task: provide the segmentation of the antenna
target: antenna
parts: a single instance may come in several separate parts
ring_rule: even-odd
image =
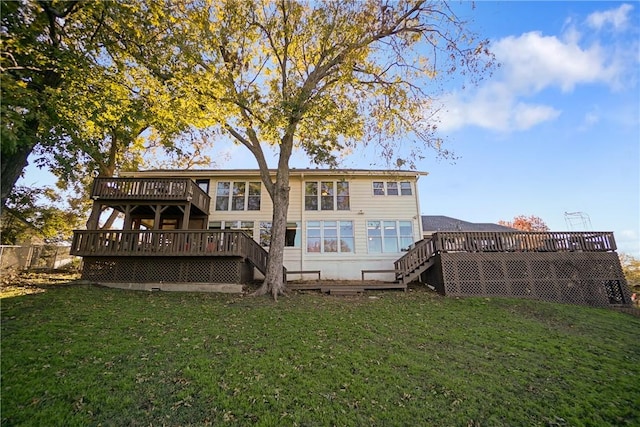
[[[571,231],[592,231],[592,227],[589,215],[584,212],[565,212],[564,215],[565,222],[570,232]]]

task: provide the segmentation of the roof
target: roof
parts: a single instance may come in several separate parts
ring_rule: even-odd
[[[503,231],[514,231],[513,228],[508,227],[493,223],[475,223],[462,220],[446,216],[438,215],[423,215],[421,218],[423,231],[426,233],[431,233],[439,231],[494,231],[498,232]]]
[[[176,176],[202,177],[217,176],[223,175],[228,176],[259,175],[259,169],[184,169],[180,170],[162,169],[156,169],[154,170],[123,172],[119,174],[123,177]],[[427,176],[427,172],[404,170],[379,170],[357,169],[331,169],[309,168],[292,168],[290,171],[290,176],[314,175],[343,175],[366,176],[379,176],[383,175],[390,176]],[[277,169],[270,169],[271,174],[275,175]]]

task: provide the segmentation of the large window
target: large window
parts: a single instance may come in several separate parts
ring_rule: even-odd
[[[240,230],[244,231],[248,234],[253,237],[254,233],[254,221],[213,221],[209,223],[208,230],[225,230],[223,229],[231,230]]]
[[[319,182],[305,182],[305,210],[349,210],[349,183],[345,181],[323,181]]]
[[[300,222],[288,222],[285,235],[285,247],[301,247],[301,229]],[[264,247],[270,247],[271,240],[272,224],[271,222],[260,222],[260,244]]]
[[[307,252],[326,253],[347,253],[355,251],[355,246],[353,225],[353,221],[307,221],[306,228]]]
[[[369,253],[396,252],[407,250],[409,246],[413,243],[413,230],[411,221],[400,221],[393,220],[389,221],[367,221],[367,227],[368,249]]]
[[[403,196],[412,196],[412,187],[410,182],[406,181],[401,182],[391,181],[385,182],[381,181],[373,182],[373,195],[378,196],[396,196],[400,195]]]
[[[216,211],[226,211],[230,210],[237,211],[245,211],[243,210],[255,211],[260,210],[261,198],[261,182],[217,182],[216,197],[215,207]]]

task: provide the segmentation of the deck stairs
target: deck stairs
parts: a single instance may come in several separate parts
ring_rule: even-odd
[[[435,264],[436,247],[434,238],[426,238],[416,243],[410,250],[394,263],[396,274],[396,281],[405,285],[419,278],[421,275]]]

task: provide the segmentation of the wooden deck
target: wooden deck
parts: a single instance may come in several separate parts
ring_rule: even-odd
[[[266,271],[268,252],[244,232],[227,230],[222,231],[204,230],[86,230],[84,231],[75,231],[70,253],[77,256],[90,257],[239,257],[249,260],[263,275]]]
[[[200,211],[208,214],[210,205],[210,196],[191,180],[186,178],[95,178],[91,194],[92,200],[111,201],[162,201],[189,202]]]

